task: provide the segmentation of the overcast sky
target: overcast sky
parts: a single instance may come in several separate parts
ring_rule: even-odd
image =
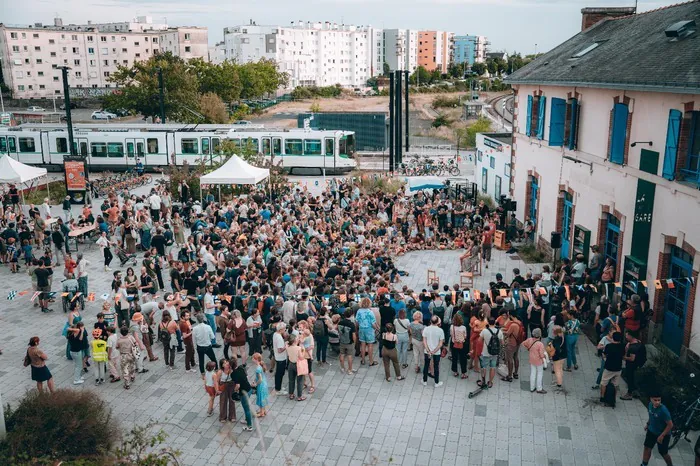
[[[137,16],[151,16],[154,22],[161,22],[165,18],[170,25],[191,25],[208,27],[210,44],[223,40],[223,27],[246,24],[251,18],[259,24],[286,25],[295,20],[322,21],[390,28],[405,28],[425,30],[445,30],[459,34],[486,35],[491,43],[490,50],[518,51],[524,54],[547,51],[579,31],[581,22],[580,9],[587,6],[634,6],[634,0],[381,0],[261,0],[255,1],[225,0],[25,0],[0,0],[1,21],[7,24],[51,23],[57,14],[65,23],[84,24],[89,20],[96,22],[125,21]],[[639,0],[639,11],[645,11],[678,2],[673,0]]]

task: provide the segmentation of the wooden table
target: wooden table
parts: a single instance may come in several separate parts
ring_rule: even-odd
[[[78,250],[78,238],[86,236],[93,231],[97,230],[98,226],[97,222],[91,225],[86,226],[70,231],[68,235],[69,239],[74,237],[75,241],[75,246],[77,252]]]

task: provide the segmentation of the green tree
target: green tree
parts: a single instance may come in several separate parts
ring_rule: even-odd
[[[262,59],[257,62],[251,62],[239,65],[238,70],[242,87],[240,98],[247,99],[254,99],[261,98],[267,94],[273,93],[281,87],[287,87],[289,79],[287,73],[279,72],[275,60]]]
[[[242,91],[242,86],[239,74],[239,66],[234,62],[228,60],[218,64],[207,62],[200,58],[193,59],[188,62],[188,70],[196,75],[199,85],[199,92],[203,94],[209,93],[213,93],[217,95],[225,102],[231,102],[239,99]]]
[[[383,76],[387,77],[390,75],[391,71],[390,65],[386,62],[384,62],[383,65]]]
[[[409,78],[409,83],[416,85],[422,85],[429,84],[431,80],[431,73],[422,66],[418,66],[413,74]]]
[[[476,146],[476,133],[482,133],[487,132],[491,130],[491,124],[489,119],[485,117],[481,116],[473,123],[467,128],[466,133],[466,144],[468,148],[472,148]]]
[[[208,92],[201,95],[199,101],[200,113],[207,118],[207,123],[212,123],[219,124],[228,123],[230,119],[225,105],[220,96],[212,92]]]
[[[498,70],[498,66],[495,60],[491,58],[487,58],[485,62],[486,68],[491,76],[497,74]]]
[[[451,63],[448,68],[448,73],[451,77],[456,78],[463,78],[465,74],[465,63]]]
[[[431,83],[439,81],[442,79],[442,75],[440,69],[437,68],[431,72],[430,75],[430,81]]]
[[[152,118],[160,115],[158,71],[162,70],[164,85],[164,103],[166,118],[182,122],[188,122],[199,120],[188,109],[198,111],[199,107],[199,84],[195,75],[188,72],[187,67],[184,60],[168,52],[150,57],[147,61],[135,62],[132,67],[119,66],[116,72],[110,77],[109,81],[119,86],[121,93],[108,95],[103,98],[103,106],[107,109],[128,109]]]
[[[474,63],[471,67],[471,71],[475,73],[479,76],[480,76],[484,75],[487,70],[487,66],[483,63],[477,62],[479,63]]]

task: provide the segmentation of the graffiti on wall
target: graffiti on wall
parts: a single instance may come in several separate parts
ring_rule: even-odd
[[[91,88],[69,88],[70,98],[93,98],[100,97],[111,94],[117,94],[121,93],[121,89],[99,87],[97,88],[89,87]]]

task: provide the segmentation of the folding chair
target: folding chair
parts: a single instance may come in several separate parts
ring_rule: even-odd
[[[460,275],[460,289],[470,289],[473,287],[474,281],[474,274],[471,272],[461,272]]]
[[[437,275],[435,270],[429,269],[428,268],[427,275],[427,283],[430,287],[433,283],[437,283],[439,286],[439,278]]]

